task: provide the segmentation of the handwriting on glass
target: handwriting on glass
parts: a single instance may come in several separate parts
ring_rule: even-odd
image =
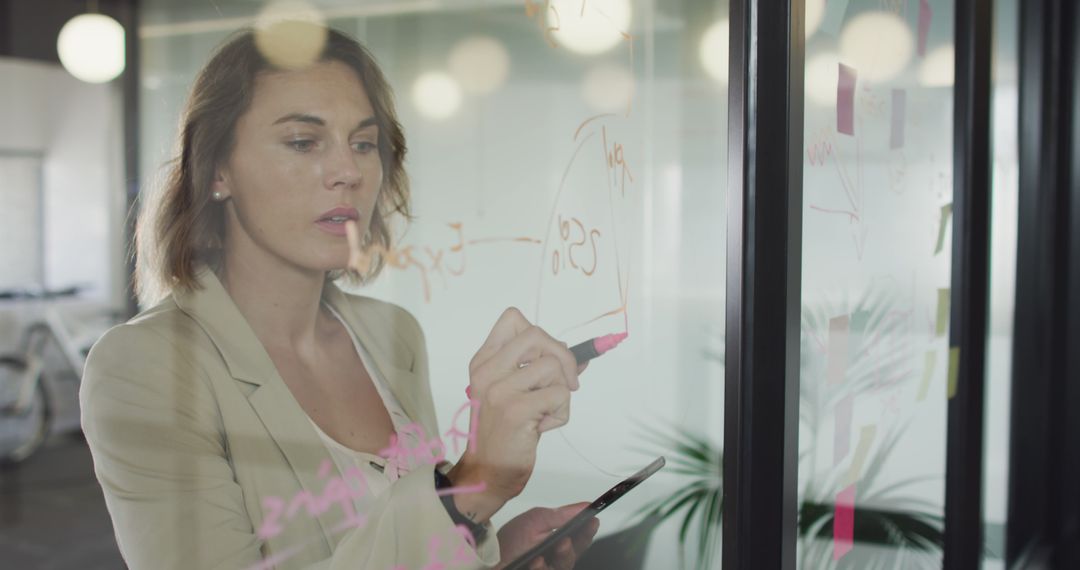
[[[811,140],[807,146],[807,153],[808,161],[811,166],[822,166],[826,164],[828,158],[833,156],[833,148],[830,136],[827,132],[823,131],[811,136]]]
[[[428,438],[422,425],[414,422],[404,427],[401,434],[391,434],[389,446],[379,451],[379,455],[387,459],[387,472],[391,481],[396,480],[396,473],[413,469],[418,464],[437,465],[445,460],[446,447],[441,438],[436,437]],[[475,415],[479,412],[479,401],[471,398],[455,414],[450,427],[443,435],[451,439],[457,454],[460,440],[466,440],[475,447],[477,439],[476,422],[470,422],[470,429],[465,433],[457,427],[459,419],[466,409]],[[400,435],[412,434],[418,443],[413,446],[408,445],[405,438]]]
[[[579,269],[585,276],[590,276],[595,272],[598,261],[596,238],[600,237],[601,233],[598,229],[594,228],[586,232],[584,224],[578,218],[573,217],[565,221],[560,213],[558,220],[559,233],[561,240],[559,246],[553,249],[552,256],[552,271],[554,275],[558,275],[560,269],[565,269],[567,264],[574,269]],[[585,245],[588,240],[591,244],[592,250],[592,265],[588,268],[584,265],[579,265],[574,257],[574,249]],[[572,242],[570,236],[574,233],[579,233]],[[575,226],[578,232],[572,231]]]
[[[608,145],[607,130],[606,125],[601,128],[603,146],[605,154],[606,163],[610,172],[618,178],[618,185],[621,196],[625,196],[626,183],[628,179],[632,183],[633,177],[625,158],[622,144],[613,140],[611,146]]]
[[[428,562],[422,567],[415,570],[446,570],[452,566],[465,565],[474,565],[475,557],[469,554],[467,548],[476,549],[476,544],[471,534],[465,526],[456,524],[453,530],[455,534],[461,537],[463,541],[457,543],[451,561],[447,563],[442,561],[439,552],[442,545],[442,540],[440,536],[432,536],[428,544]],[[414,570],[402,564],[396,564],[389,570]],[[447,541],[447,546],[453,546],[454,541]]]
[[[362,471],[355,466],[350,466],[342,477],[329,477],[320,495],[314,495],[308,491],[299,492],[287,502],[279,497],[270,496],[263,499],[263,505],[268,513],[257,531],[259,538],[266,540],[279,535],[284,529],[283,524],[292,519],[301,511],[312,517],[318,517],[338,504],[346,515],[342,528],[358,528],[366,525],[366,516],[356,513],[354,500],[364,497],[368,489],[367,480]],[[390,445],[378,453],[387,459],[387,476],[392,482],[398,478],[398,473],[414,467],[412,459],[424,464],[436,465],[445,460],[445,444],[438,438],[428,439],[421,425],[414,422],[402,428],[402,435],[412,432],[420,443],[415,446],[405,445],[404,438],[395,433],[391,435]],[[479,401],[470,398],[455,414],[450,429],[443,434],[452,441],[456,454],[463,439],[475,447],[477,439],[476,422],[472,422],[468,431],[463,431],[456,426],[466,410],[470,410],[472,414],[478,413]],[[479,492],[487,488],[484,483],[467,487],[458,487],[439,491],[440,495]],[[327,479],[333,469],[330,459],[324,459],[317,474],[320,480]]]
[[[554,48],[558,46],[553,37],[553,33],[560,30],[561,18],[555,6],[551,6],[550,0],[544,0],[542,9],[538,3],[531,0],[525,0],[525,13],[528,18],[536,21],[550,46]],[[549,11],[553,14],[555,21],[555,25],[547,25],[542,16]]]
[[[357,467],[353,466],[346,470],[345,476],[353,480],[357,485],[351,486],[341,477],[331,478],[324,487],[321,495],[315,496],[307,491],[298,492],[287,504],[282,498],[272,496],[263,498],[263,505],[268,513],[257,531],[259,538],[266,540],[280,534],[283,530],[282,523],[293,518],[303,507],[309,516],[316,517],[326,512],[336,504],[340,505],[346,516],[344,526],[360,528],[366,523],[366,516],[356,514],[353,500],[364,496],[367,490],[367,482],[365,476]],[[319,469],[319,479],[325,479],[331,471],[331,461],[325,458]]]
[[[432,276],[438,275],[445,289],[448,277],[460,277],[466,272],[466,246],[504,242],[539,244],[540,240],[526,236],[508,237],[486,237],[466,239],[464,224],[460,222],[449,222],[445,225],[453,231],[454,237],[451,245],[440,247],[395,244],[390,246],[373,245],[361,251],[358,237],[350,240],[350,248],[354,249],[350,257],[349,267],[361,274],[367,273],[376,256],[380,256],[390,268],[404,271],[414,267],[419,272],[425,302],[431,302],[431,284]]]

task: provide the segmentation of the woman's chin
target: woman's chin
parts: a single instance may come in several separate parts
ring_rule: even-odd
[[[309,259],[304,265],[306,269],[314,273],[320,273],[345,272],[349,269],[347,260],[342,259],[320,258],[315,259]]]
[[[329,255],[330,252],[325,252],[310,261],[313,270],[328,272],[356,273],[362,275],[368,272],[369,267],[373,261],[373,257],[368,252],[360,251],[351,253],[347,251],[342,255]]]

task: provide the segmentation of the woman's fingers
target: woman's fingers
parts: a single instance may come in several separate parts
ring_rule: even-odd
[[[545,388],[537,390],[523,396],[524,400],[522,406],[527,417],[539,419],[537,430],[539,434],[564,425],[569,421],[570,407],[570,391],[564,385],[554,384]]]
[[[527,365],[518,369],[506,378],[505,384],[518,392],[527,392],[545,388],[553,384],[566,384],[561,363],[554,356],[544,355],[531,362]]]
[[[470,370],[472,371],[484,364],[506,344],[519,334],[533,326],[517,308],[509,307],[500,316],[482,345],[475,354],[470,364]]]
[[[569,570],[573,568],[576,560],[576,554],[569,538],[562,538],[556,545],[548,557],[551,567],[560,570]]]
[[[539,359],[548,356],[555,358],[561,367],[561,374],[565,384],[573,390],[578,389],[577,366],[575,358],[565,344],[553,338],[540,327],[530,326],[505,344],[501,349],[482,364],[481,368],[492,376],[498,377],[520,370],[522,364],[531,365]]]
[[[575,553],[579,556],[590,546],[600,526],[600,521],[595,517],[584,525],[584,527],[572,535],[572,539]]]

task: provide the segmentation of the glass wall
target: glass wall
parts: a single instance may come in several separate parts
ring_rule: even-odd
[[[426,338],[433,403],[442,429],[449,429],[465,403],[470,361],[504,308],[514,307],[557,339],[572,345],[606,333],[630,333],[620,346],[588,366],[574,395],[570,423],[541,437],[535,470],[524,492],[493,517],[497,527],[529,509],[591,500],[662,454],[668,463],[660,473],[604,512],[597,541],[578,568],[671,568],[675,560],[693,568],[718,568],[723,393],[726,109],[728,23],[726,2],[630,0],[371,2],[321,0],[306,7],[333,28],[355,36],[371,50],[393,87],[409,150],[406,166],[412,183],[413,222],[397,224],[382,275],[363,288],[341,283],[347,291],[399,304],[417,318]],[[194,77],[215,47],[237,28],[264,17],[278,6],[240,0],[187,3],[149,0],[141,5],[141,168],[144,194],[156,191],[164,163],[173,156],[178,118]]]
[[[948,346],[951,254],[953,51],[954,3],[950,0],[905,0],[870,2],[808,0],[807,11],[803,267],[799,490],[801,496],[799,558],[803,568],[940,567],[942,557],[946,427],[946,410],[957,353]]]

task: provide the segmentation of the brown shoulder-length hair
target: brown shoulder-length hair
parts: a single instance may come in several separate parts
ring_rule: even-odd
[[[144,201],[136,232],[136,269],[135,290],[143,303],[153,303],[170,293],[190,290],[199,286],[196,276],[199,265],[205,264],[216,270],[221,269],[225,223],[223,204],[211,200],[212,183],[216,170],[232,153],[237,121],[251,104],[256,77],[261,72],[282,71],[260,53],[252,27],[235,32],[214,54],[196,78],[180,121],[176,156],[166,164],[161,186]],[[348,276],[363,283],[380,273],[392,240],[389,220],[395,213],[411,220],[409,180],[403,166],[407,149],[403,131],[396,114],[392,90],[370,52],[356,40],[339,31],[328,29],[324,48],[318,61],[338,61],[354,69],[372,103],[378,127],[378,148],[383,170],[383,180],[364,247],[372,257],[367,273]],[[328,272],[329,279],[339,278],[341,271]]]

